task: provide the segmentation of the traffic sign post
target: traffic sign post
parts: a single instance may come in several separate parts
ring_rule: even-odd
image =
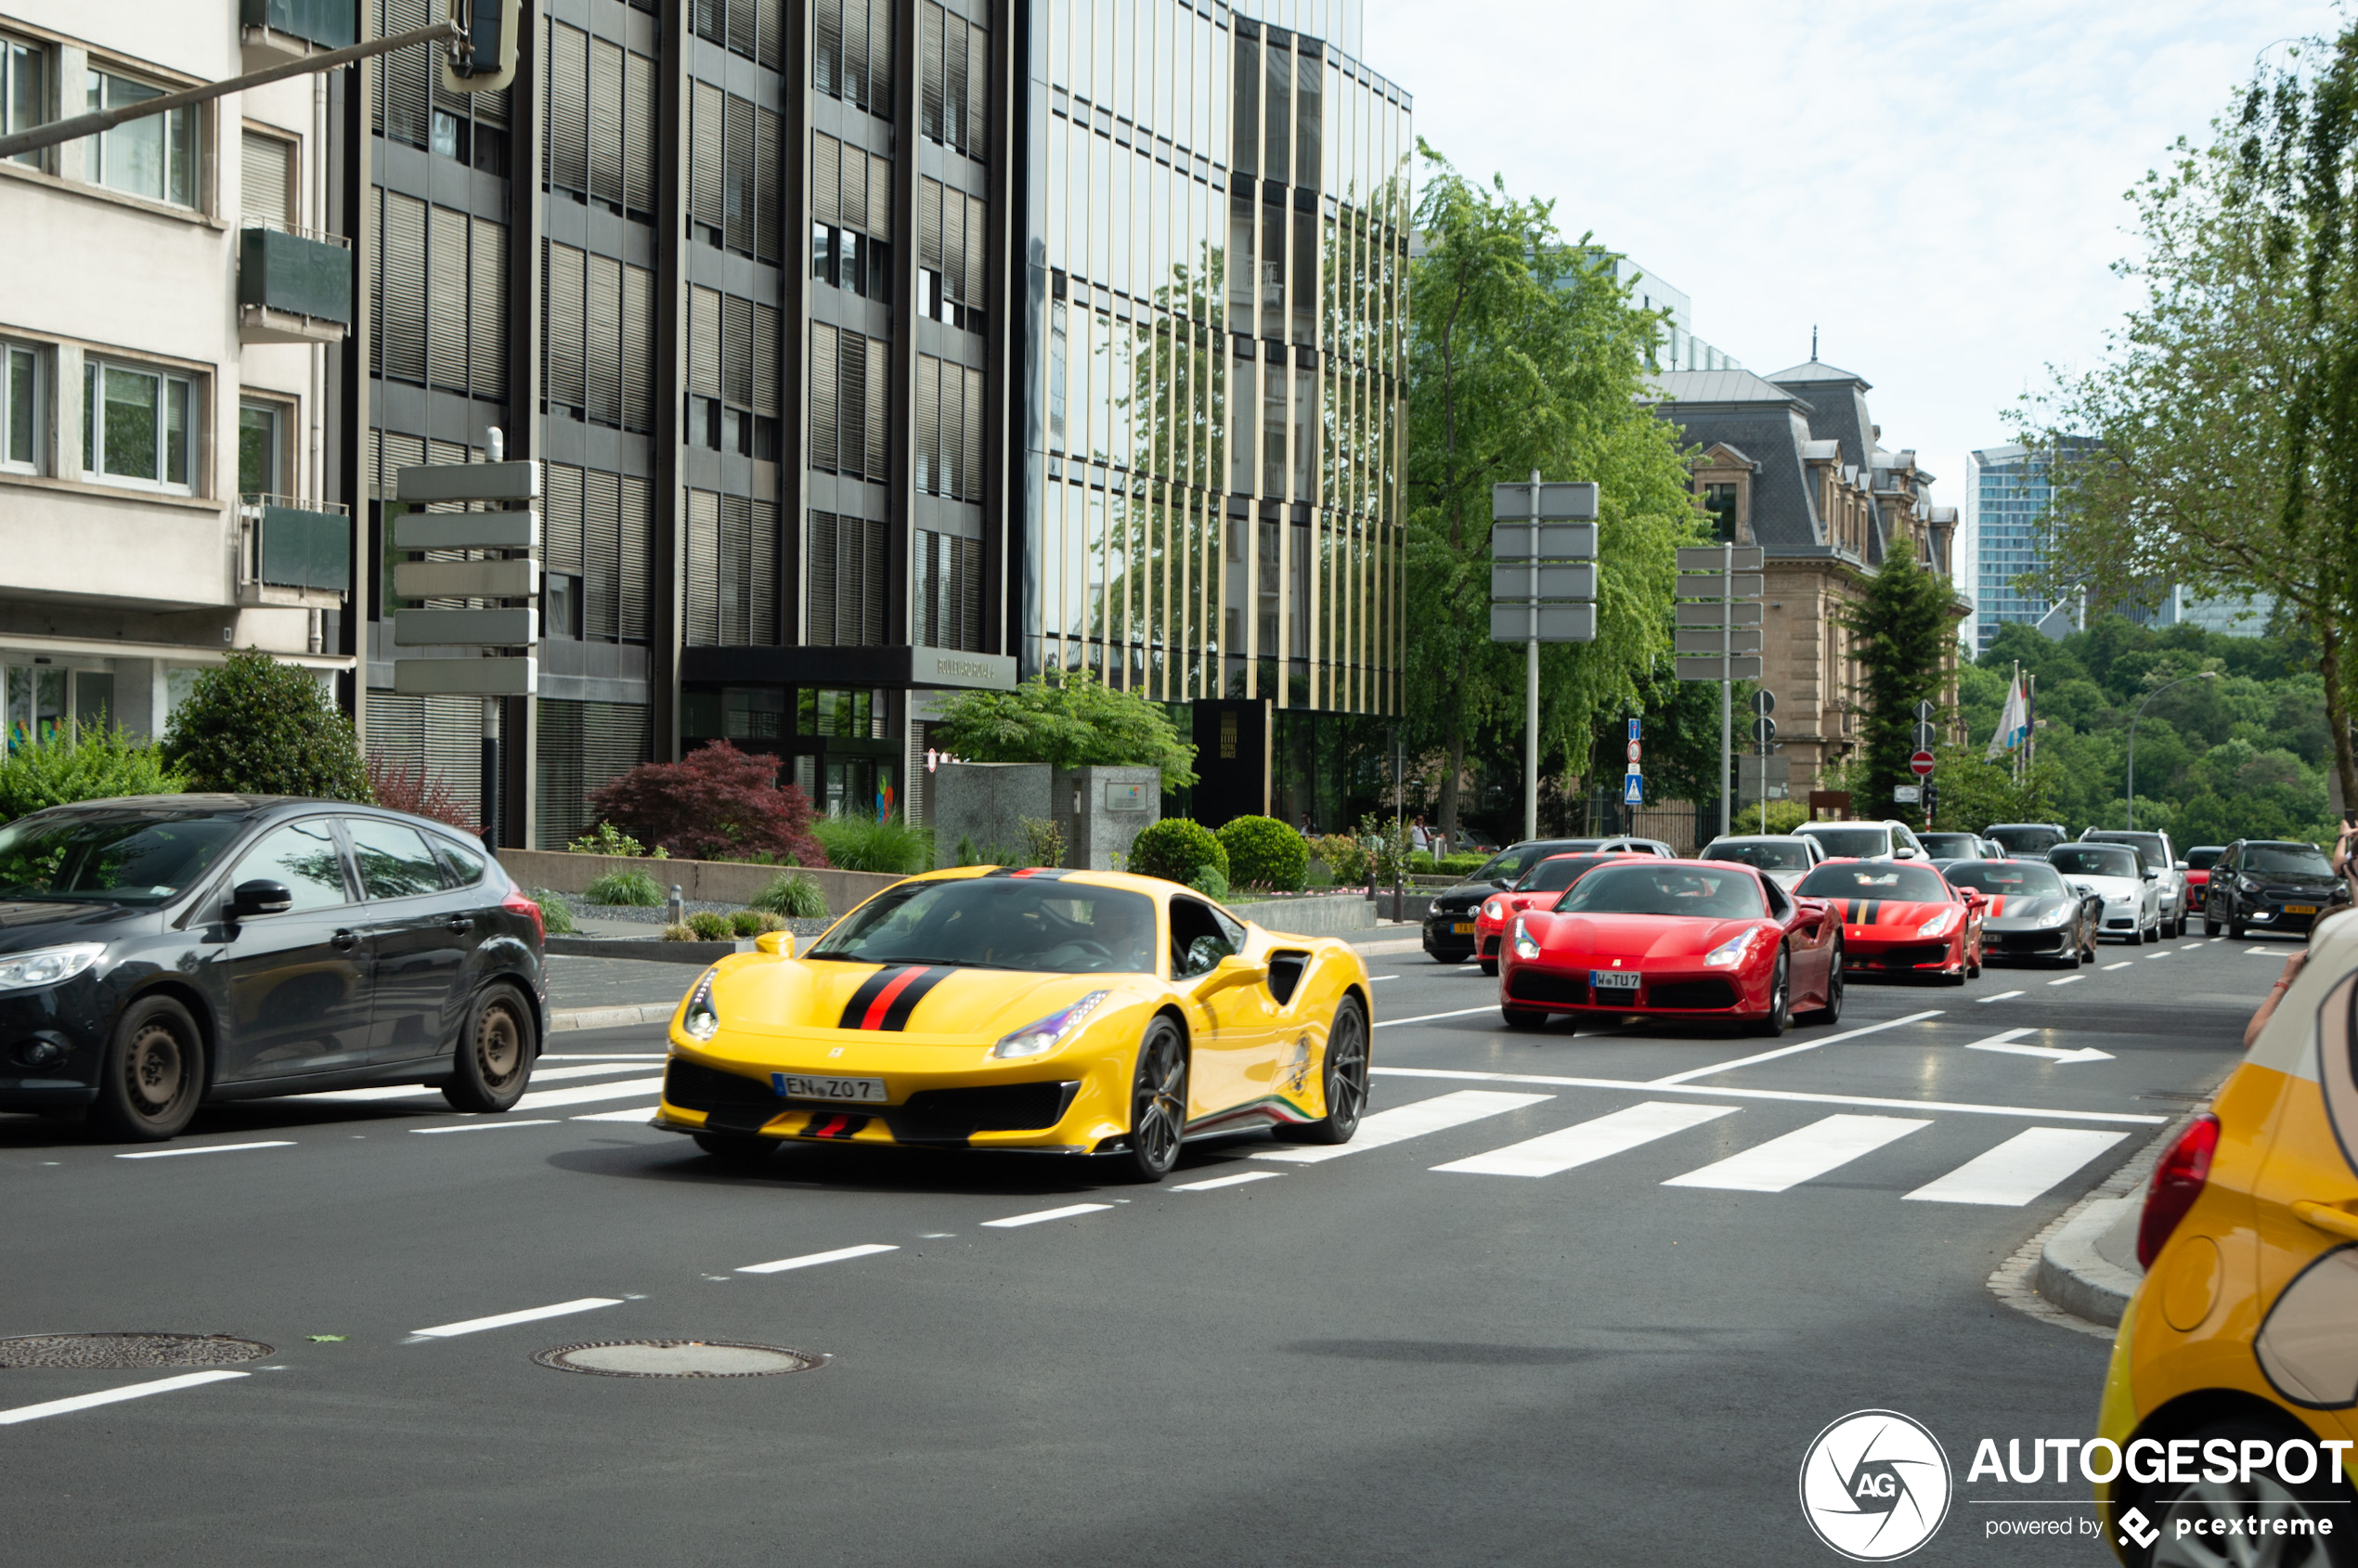
[[[1526,644],[1525,838],[1537,837],[1539,646],[1543,642],[1593,641],[1596,637],[1598,486],[1592,482],[1544,482],[1535,469],[1528,484],[1493,486],[1491,640]],[[1633,768],[1636,724],[1632,720]]]
[[[1910,758],[1911,771],[1923,782],[1920,790],[1926,832],[1932,829],[1937,793],[1931,780],[1936,767],[1936,755],[1927,747],[1920,747]],[[1920,715],[1929,708],[1930,705],[1920,703],[1917,707]],[[1919,731],[1930,730],[1931,726],[1920,719],[1918,726]]]
[[[1676,674],[1681,680],[1716,680],[1721,683],[1722,753],[1719,834],[1730,832],[1730,813],[1728,781],[1733,770],[1731,689],[1736,680],[1757,680],[1762,676],[1762,633],[1758,630],[1764,585],[1765,551],[1759,547],[1727,543],[1677,550],[1677,592],[1681,598],[1706,602],[1678,604],[1675,611]],[[1765,722],[1768,709],[1757,709]]]

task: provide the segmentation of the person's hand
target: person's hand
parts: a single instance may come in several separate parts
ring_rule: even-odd
[[[2279,983],[2288,988],[2294,981],[2303,967],[2309,955],[2307,950],[2296,951],[2287,958]]]

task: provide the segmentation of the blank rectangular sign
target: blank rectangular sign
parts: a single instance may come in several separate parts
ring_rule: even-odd
[[[538,513],[529,511],[447,513],[402,512],[394,522],[395,548],[408,550],[466,549],[534,551],[538,548]]]
[[[1762,621],[1762,606],[1757,601],[1729,604],[1680,603],[1675,605],[1675,626],[1682,628],[1716,628],[1724,624],[1741,627],[1760,625]]]
[[[537,660],[528,656],[518,658],[486,658],[463,659],[399,658],[395,661],[395,691],[402,694],[440,694],[490,696],[533,695],[537,693]],[[615,1097],[601,1092],[596,1097]]]
[[[1723,661],[1717,656],[1696,656],[1681,655],[1677,658],[1677,676],[1683,680],[1717,680],[1723,678],[1743,680],[1758,680],[1762,674],[1762,660],[1757,656],[1737,656],[1727,661],[1723,672]]]
[[[1728,595],[1739,600],[1758,600],[1764,592],[1764,580],[1759,575],[1708,573],[1681,572],[1677,579],[1676,593],[1679,598],[1717,600]],[[1732,592],[1728,586],[1732,581]]]
[[[411,504],[456,501],[505,501],[536,499],[541,495],[541,470],[538,460],[525,460],[494,463],[423,465],[402,467],[396,471],[396,497]]]
[[[1496,601],[1525,601],[1531,598],[1558,601],[1593,601],[1597,595],[1597,568],[1592,563],[1543,564],[1535,569],[1528,564],[1493,564],[1491,597]]]
[[[1576,522],[1546,524],[1509,523],[1495,525],[1490,538],[1494,561],[1522,561],[1531,559],[1584,561],[1595,559],[1598,553],[1596,524]]]
[[[1536,641],[1594,641],[1596,634],[1596,607],[1592,603],[1537,605]],[[1522,642],[1534,640],[1533,607],[1522,603],[1494,603],[1491,607],[1491,636],[1494,641]]]
[[[1594,520],[1598,514],[1598,486],[1592,482],[1548,482],[1537,485],[1538,517],[1542,520]],[[1534,486],[1525,483],[1495,485],[1493,488],[1493,521],[1532,518]]]
[[[1730,568],[1739,572],[1758,572],[1764,568],[1766,552],[1759,546],[1691,546],[1678,548],[1676,564],[1680,571],[1717,571]]]
[[[486,561],[398,562],[394,566],[395,592],[400,598],[524,598],[533,596],[538,590],[538,564],[529,559],[516,558]]]
[[[1762,632],[1756,628],[1728,629],[1680,629],[1676,632],[1676,652],[1680,654],[1717,654],[1724,651],[1739,654],[1756,654],[1762,652]],[[1723,651],[1723,638],[1727,645]]]
[[[402,646],[445,645],[522,646],[537,641],[537,609],[525,607],[480,610],[447,610],[402,609],[394,616],[395,644]]]

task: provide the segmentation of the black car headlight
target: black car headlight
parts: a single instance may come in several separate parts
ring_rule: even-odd
[[[2238,876],[2235,885],[2238,890],[2247,894],[2255,894],[2261,891],[2261,885],[2248,877]]]
[[[54,985],[88,970],[104,952],[104,943],[76,943],[25,952],[0,959],[0,991],[41,988]]]

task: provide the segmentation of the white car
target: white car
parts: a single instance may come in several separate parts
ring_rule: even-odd
[[[1696,859],[1729,862],[1752,866],[1790,892],[1826,854],[1816,838],[1800,835],[1732,835],[1713,840],[1700,851]]]
[[[2086,887],[2105,900],[2099,935],[2118,937],[2131,943],[2159,942],[2164,932],[2158,877],[2131,845],[2080,842],[2059,845],[2049,851],[2047,859],[2066,880]]]
[[[1814,839],[1827,858],[1911,860],[1927,860],[1931,858],[1912,830],[1904,823],[1888,819],[1878,822],[1833,821],[1803,823],[1794,833]]]
[[[2083,831],[2079,842],[2124,844],[2140,851],[2146,868],[2155,872],[2164,927],[2169,934],[2183,937],[2192,912],[2188,904],[2183,866],[2166,833],[2091,828]]]

